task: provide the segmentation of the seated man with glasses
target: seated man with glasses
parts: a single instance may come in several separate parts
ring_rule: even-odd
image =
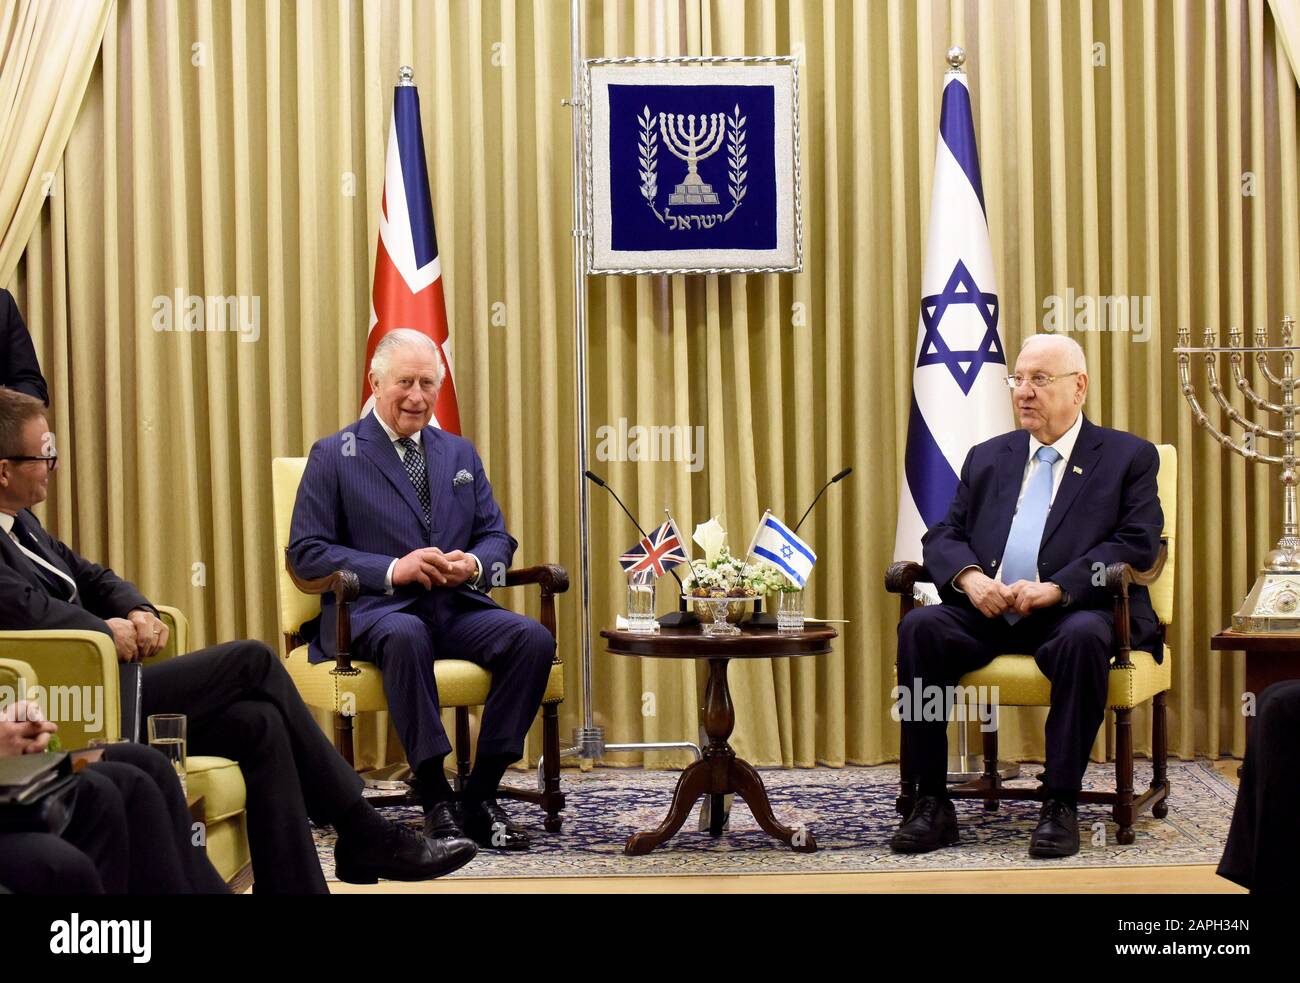
[[[1077,800],[1092,745],[1104,719],[1114,632],[1111,596],[1097,572],[1121,560],[1143,570],[1155,563],[1164,522],[1157,491],[1158,452],[1152,443],[1132,435],[1092,424],[1081,411],[1089,384],[1083,349],[1065,336],[1040,335],[1027,338],[1008,383],[1021,429],[975,445],[966,458],[949,512],[923,537],[923,561],[944,603],[914,608],[898,624],[898,682],[905,692],[937,686],[949,694],[962,676],[1007,653],[1032,653],[1040,670],[1051,680],[1051,703],[1045,727],[1046,766],[1042,776],[1046,797],[1028,852],[1035,857],[1065,857],[1079,851]],[[892,839],[895,852],[924,852],[959,842],[956,813],[946,793],[947,719],[903,720],[902,737],[909,780],[917,785],[916,806]],[[1146,586],[1130,587],[1131,645],[1162,658],[1156,619]]]
[[[277,656],[262,641],[233,641],[145,667],[143,674],[144,713],[180,713],[188,716],[188,752],[237,760],[247,786],[248,835],[256,892],[324,894],[327,890],[308,821],[335,826],[339,836],[334,855],[339,879],[370,884],[378,878],[421,880],[457,870],[475,856],[476,844],[462,837],[427,838],[385,819],[362,797],[362,780],[333,748],[311,715]],[[134,585],[80,555],[45,531],[30,508],[46,499],[49,476],[57,461],[43,403],[25,394],[0,388],[0,629],[87,629],[111,635],[120,661],[138,661],[164,650],[168,631],[155,609]]]

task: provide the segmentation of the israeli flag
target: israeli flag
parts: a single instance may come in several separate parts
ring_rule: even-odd
[[[956,492],[959,471],[971,446],[1012,429],[1009,394],[1004,381],[1009,369],[1000,328],[1000,313],[969,92],[964,71],[952,69],[945,76],[922,285],[911,404],[894,555],[895,560],[921,560],[923,533],[944,517]]]
[[[770,509],[764,515],[755,533],[749,553],[775,566],[792,583],[803,589],[816,561],[816,555],[813,550],[783,523],[771,514]]]

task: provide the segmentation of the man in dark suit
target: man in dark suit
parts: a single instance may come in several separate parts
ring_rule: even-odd
[[[37,360],[31,338],[13,296],[8,290],[0,289],[0,387],[13,389],[35,397],[47,405],[49,401],[48,390]]]
[[[300,577],[315,578],[346,568],[359,576],[363,594],[352,606],[353,655],[381,668],[387,701],[424,805],[428,835],[456,835],[462,830],[482,846],[507,850],[527,849],[529,841],[494,798],[507,766],[522,755],[524,738],[544,695],[555,651],[554,639],[538,622],[499,607],[487,593],[507,569],[517,544],[507,531],[477,452],[469,441],[429,425],[445,371],[436,345],[418,331],[403,329],[389,333],[376,348],[369,371],[375,411],[313,446],[299,489],[291,526],[289,560]],[[433,661],[438,657],[471,660],[492,672],[492,685],[483,713],[474,767],[458,804],[445,777],[444,760],[451,747],[440,720]],[[327,660],[335,649],[333,600],[326,595],[318,624],[306,628],[312,662]]]
[[[234,641],[145,667],[143,674],[143,709],[146,714],[169,712],[188,716],[188,752],[237,760],[246,783],[248,828],[256,892],[324,893],[326,889],[307,820],[334,825],[339,834],[335,863],[340,879],[371,883],[377,878],[421,880],[462,867],[476,853],[474,844],[464,839],[434,843],[382,818],[361,796],[362,782],[325,738],[275,654],[261,641]],[[43,405],[31,396],[0,388],[0,629],[85,629],[110,635],[122,662],[147,658],[164,649],[168,632],[157,611],[135,586],[80,555],[45,531],[29,508],[46,499],[49,474],[56,463]]]
[[[1093,425],[1081,412],[1089,381],[1082,348],[1065,336],[1042,335],[1028,338],[1009,380],[1021,430],[980,443],[968,453],[950,511],[923,539],[923,562],[944,603],[914,608],[898,626],[898,682],[905,695],[937,686],[949,696],[962,675],[985,665],[1001,653],[1030,652],[1051,683],[1051,705],[1046,723],[1045,801],[1028,851],[1035,857],[1066,857],[1078,851],[1077,798],[1091,748],[1104,717],[1114,631],[1111,594],[1104,587],[1105,566],[1122,561],[1144,570],[1155,562],[1164,521],[1157,492],[1158,455],[1154,445],[1133,435]],[[924,852],[959,841],[955,810],[946,793],[946,718],[915,720],[903,716],[902,733],[905,779],[917,783],[917,803],[892,840],[898,852]],[[1132,646],[1162,656],[1147,588],[1130,588]],[[922,706],[922,700],[910,695],[900,708]]]

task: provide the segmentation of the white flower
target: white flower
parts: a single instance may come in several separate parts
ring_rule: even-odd
[[[724,528],[718,523],[717,518],[713,517],[706,522],[696,526],[693,535],[693,541],[701,547],[705,554],[705,558],[711,565],[725,547],[726,533]]]

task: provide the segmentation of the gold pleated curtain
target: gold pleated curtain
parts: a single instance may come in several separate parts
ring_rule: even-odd
[[[1300,309],[1296,80],[1265,0],[997,0],[940,2],[718,0],[584,0],[585,55],[795,54],[799,56],[805,268],[798,276],[592,278],[590,282],[590,446],[601,426],[702,426],[702,463],[592,459],[647,525],[669,507],[685,529],[716,514],[741,550],[764,507],[793,521],[827,475],[855,465],[805,526],[820,559],[808,594],[812,614],[848,620],[831,656],[733,666],[737,752],[760,765],[876,763],[897,757],[897,725],[889,715],[897,603],[881,586],[893,548],[945,50],[965,46],[1007,349],[1041,328],[1052,297],[1136,297],[1130,320],[1077,334],[1090,359],[1090,417],[1180,448],[1180,508],[1171,749],[1180,756],[1243,751],[1240,658],[1208,651],[1281,527],[1277,475],[1228,455],[1193,424],[1175,382],[1175,330],[1267,326]],[[462,421],[481,451],[524,562],[561,561],[576,583],[560,606],[561,651],[569,666],[563,729],[580,723],[575,357],[571,279],[570,62],[567,4],[545,1],[117,3],[49,201],[14,283],[52,389],[54,423],[70,466],[58,470],[46,516],[57,534],[190,613],[201,643],[249,635],[277,644],[269,464],[356,418],[392,88],[399,64],[413,64],[420,91]],[[612,742],[695,739],[702,678],[691,663],[611,658],[594,640],[594,716]],[[594,629],[610,623],[625,601],[615,558],[637,535],[598,488],[591,506]],[[158,331],[162,298],[242,297],[258,311],[257,331]],[[1003,716],[1004,756],[1041,756],[1041,710]],[[382,718],[363,725],[359,758],[370,764],[400,757]],[[647,755],[648,764],[681,764],[682,756]]]

